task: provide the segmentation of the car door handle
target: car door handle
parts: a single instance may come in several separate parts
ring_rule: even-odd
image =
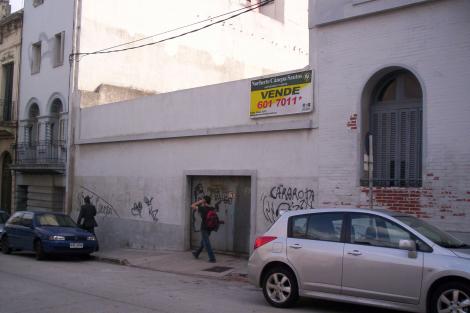
[[[354,251],[349,251],[348,253],[349,255],[358,256],[363,254],[361,252],[357,250],[352,250]]]
[[[291,245],[288,247],[295,249],[299,249],[303,247],[299,244],[293,244],[295,245]]]

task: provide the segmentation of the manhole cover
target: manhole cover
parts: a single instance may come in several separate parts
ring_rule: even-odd
[[[216,266],[206,269],[204,269],[204,271],[220,273],[224,272],[228,270],[232,269],[232,267]]]

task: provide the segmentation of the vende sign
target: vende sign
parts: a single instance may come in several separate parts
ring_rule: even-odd
[[[312,70],[305,71],[287,74],[281,76],[269,77],[251,81],[251,93],[250,116],[252,118],[285,115],[311,112],[313,108]]]

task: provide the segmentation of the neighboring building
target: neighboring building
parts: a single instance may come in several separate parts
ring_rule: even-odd
[[[97,54],[80,57],[78,87],[82,92],[82,107],[134,98],[144,95],[167,92],[248,78],[303,67],[308,64],[308,0],[277,0],[253,11],[193,33],[154,45],[152,43],[188,32],[243,12],[247,8],[267,0],[206,0],[201,2],[187,1],[141,0],[137,3],[133,1],[99,0],[101,1],[80,1],[80,53],[100,51],[109,47],[115,47],[105,51],[124,49],[149,44],[144,48],[114,53]],[[118,44],[133,42],[124,46]],[[149,39],[137,41],[142,38]]]
[[[64,206],[66,185],[67,129],[69,82],[71,72],[67,56],[72,52],[72,40],[74,17],[74,1],[45,0],[31,0],[24,3],[24,15],[21,68],[18,139],[16,146],[16,159],[12,168],[16,171],[16,210],[33,209],[41,209],[57,211],[64,211]]]
[[[319,0],[311,2],[310,19],[311,64],[317,74],[317,100],[320,107],[318,143],[319,147],[319,206],[368,206],[368,172],[363,170],[366,134],[370,131],[374,137],[373,206],[415,214],[461,236],[470,237],[470,146],[465,134],[470,134],[470,115],[468,83],[470,79],[470,2],[465,0],[442,0],[438,1],[420,0],[376,0],[372,1],[344,0],[336,1]]]
[[[265,231],[282,211],[318,207],[369,207],[367,172],[363,165],[366,133],[374,133],[373,207],[393,209],[415,214],[463,237],[469,236],[470,214],[470,148],[466,134],[470,133],[470,108],[467,104],[470,75],[470,2],[465,0],[416,1],[410,0],[337,0],[310,0],[310,64],[313,74],[314,111],[301,114],[250,119],[250,94],[255,87],[266,83],[249,79],[150,96],[119,103],[81,109],[74,140],[76,145],[74,172],[74,214],[86,195],[90,195],[99,212],[97,232],[103,246],[186,249],[198,243],[198,226],[189,209],[190,202],[205,194],[211,195],[225,224],[211,237],[217,250],[235,253],[249,253],[254,237]]]
[[[20,64],[21,42],[21,36],[23,16],[23,12],[21,10],[10,15],[10,5],[8,0],[4,0],[0,2],[0,105],[0,171],[1,175],[0,186],[0,208],[5,210],[10,213],[13,206],[13,198],[12,196],[14,183],[11,171],[11,165],[15,158],[14,155],[13,147],[16,142],[17,132],[17,104],[19,93],[19,76]]]

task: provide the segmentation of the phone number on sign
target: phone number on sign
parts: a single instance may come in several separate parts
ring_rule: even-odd
[[[303,97],[299,96],[300,97],[295,96],[293,97],[280,98],[273,100],[265,100],[260,101],[256,104],[258,109],[269,108],[273,106],[280,107],[294,105],[301,101]]]

